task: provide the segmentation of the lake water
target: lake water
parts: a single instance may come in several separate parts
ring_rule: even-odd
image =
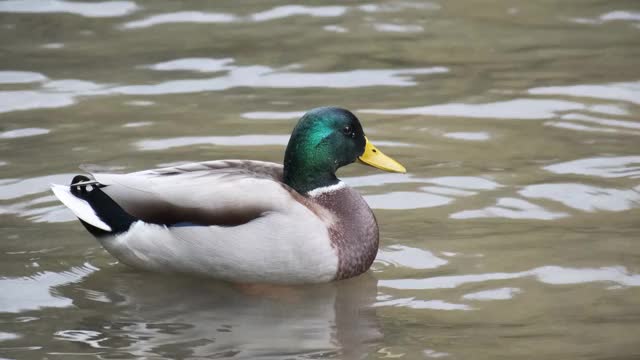
[[[640,359],[640,4],[636,1],[468,1],[306,2],[302,5],[275,1],[124,1],[0,0],[0,359],[190,359],[213,358],[255,359],[388,358],[421,359]],[[306,109],[333,104],[354,110],[371,140],[407,167],[408,174],[389,174],[356,164],[343,169],[338,175],[362,192],[380,220],[381,249],[371,272],[358,278],[328,285],[278,288],[231,285],[203,279],[145,273],[126,268],[105,252],[48,190],[49,183],[67,183],[82,163],[85,169],[126,172],[184,162],[231,158],[247,158],[281,162],[290,129]]]

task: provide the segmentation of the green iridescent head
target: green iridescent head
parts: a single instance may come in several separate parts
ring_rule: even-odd
[[[367,140],[358,118],[349,111],[344,109],[332,107],[324,107],[314,109],[306,113],[298,122],[292,133],[285,153],[284,164],[284,182],[300,193],[306,193],[314,189],[335,184],[339,181],[335,175],[338,168],[354,162],[359,159],[367,164],[390,171],[405,171],[403,167],[377,150]]]

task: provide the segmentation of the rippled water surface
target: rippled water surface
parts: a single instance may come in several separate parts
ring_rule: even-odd
[[[272,1],[126,1],[0,0],[0,359],[230,358],[247,359],[363,358],[528,359],[640,359],[640,56],[640,6],[637,1],[468,1],[306,2],[302,5]],[[115,262],[48,191],[49,183],[67,183],[82,163],[85,169],[124,172],[183,162],[230,158],[249,158],[280,162],[290,130],[303,111],[322,105],[339,105],[356,111],[369,137],[408,168],[408,174],[388,174],[355,164],[340,171],[341,177],[364,194],[381,224],[381,249],[372,271],[356,279],[322,286],[279,288],[230,285],[207,280],[137,272]]]

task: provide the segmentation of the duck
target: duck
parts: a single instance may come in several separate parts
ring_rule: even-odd
[[[79,220],[107,251],[120,262],[136,269],[169,273],[184,273],[209,277],[233,283],[305,284],[330,282],[354,277],[367,271],[375,259],[379,244],[379,230],[376,217],[361,194],[336,177],[336,170],[357,161],[384,171],[405,173],[405,167],[376,148],[368,139],[358,118],[349,110],[336,107],[321,107],[306,112],[298,121],[292,132],[285,151],[283,164],[256,160],[213,160],[122,174],[110,173],[90,173],[73,177],[69,185],[52,185],[52,192]]]

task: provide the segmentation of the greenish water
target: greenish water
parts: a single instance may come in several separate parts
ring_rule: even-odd
[[[0,359],[232,358],[243,359],[376,358],[432,359],[640,359],[640,84],[640,4],[636,1],[591,1],[367,2],[290,4],[273,1],[137,1],[89,2],[14,0],[0,2]],[[185,161],[244,158],[281,162],[288,134],[301,112],[324,104],[351,108],[360,118],[370,139],[408,168],[408,175],[382,173],[357,164],[341,170],[340,176],[363,193],[376,213],[381,227],[381,250],[372,271],[357,279],[321,286],[267,289],[236,286],[207,280],[137,272],[117,263],[50,194],[48,183],[67,183],[80,164],[95,170],[128,172]]]

